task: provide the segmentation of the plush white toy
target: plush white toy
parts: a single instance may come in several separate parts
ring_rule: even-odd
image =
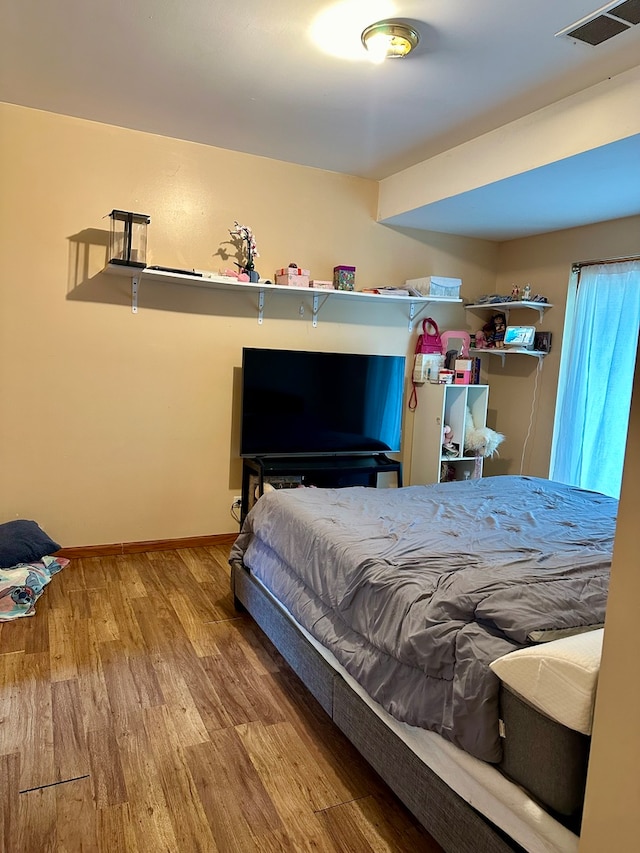
[[[487,457],[491,457],[497,453],[497,448],[504,440],[505,436],[487,427],[475,427],[471,411],[467,406],[467,414],[465,428],[465,437],[464,446],[465,454]]]

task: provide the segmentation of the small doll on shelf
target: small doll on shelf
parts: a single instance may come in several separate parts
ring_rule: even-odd
[[[495,348],[504,348],[504,341],[506,329],[506,315],[503,313],[498,313],[492,316],[493,332],[493,344]]]

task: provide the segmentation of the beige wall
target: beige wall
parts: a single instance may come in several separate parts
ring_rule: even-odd
[[[280,293],[267,300],[265,322],[259,326],[254,296],[179,286],[142,284],[139,314],[130,313],[130,281],[103,274],[109,220],[104,218],[114,206],[150,214],[149,263],[216,270],[232,264],[227,237],[234,218],[254,228],[261,253],[258,266],[264,276],[293,261],[310,268],[314,278],[329,278],[335,263],[355,263],[358,287],[403,283],[406,278],[431,274],[461,276],[465,298],[529,283],[554,303],[539,326],[554,332],[553,350],[543,364],[523,473],[547,476],[565,300],[571,262],[636,252],[637,218],[497,244],[439,234],[388,228],[374,222],[378,188],[374,182],[8,105],[0,105],[0,125],[3,189],[0,199],[0,385],[2,392],[0,455],[4,489],[0,493],[0,519],[31,516],[67,546],[178,537],[235,531],[228,507],[240,488],[237,387],[242,345],[411,354],[417,333],[408,334],[405,311],[393,305],[371,306],[334,300],[324,306],[316,330],[309,321],[310,305]],[[518,473],[533,400],[536,360],[511,357],[503,369],[496,358],[485,358],[485,378],[491,385],[489,424],[507,435],[498,458],[486,464],[486,474]],[[433,309],[442,328],[480,328],[480,319],[455,307]],[[406,417],[403,456],[407,469],[413,423]],[[513,315],[515,322],[531,322],[528,315]]]
[[[374,182],[13,106],[0,104],[0,154],[3,170],[0,216],[0,380],[2,412],[0,419],[0,519],[34,518],[64,546],[152,540],[237,531],[229,512],[232,496],[240,492],[237,392],[242,345],[405,354],[413,350],[415,335],[409,336],[406,311],[387,303],[372,307],[332,299],[323,309],[316,330],[309,320],[310,302],[277,294],[267,300],[264,324],[257,325],[256,296],[172,285],[141,285],[139,314],[131,314],[129,281],[104,274],[109,211],[115,207],[150,214],[149,263],[216,270],[233,262],[223,257],[234,218],[254,228],[261,254],[257,268],[266,276],[292,261],[311,269],[313,278],[330,278],[336,263],[357,265],[357,287],[404,283],[405,278],[428,274],[460,276],[488,290],[494,286],[497,247],[490,243],[442,235],[396,231],[375,223],[377,187]],[[438,310],[443,326],[460,324],[460,309]]]
[[[531,325],[552,332],[552,351],[543,361],[536,388],[537,359],[526,356],[506,357],[504,369],[496,356],[484,356],[485,377],[490,385],[490,425],[506,434],[506,440],[500,448],[500,458],[490,461],[485,468],[487,474],[520,473],[525,440],[531,421],[531,431],[525,450],[522,473],[542,477],[548,477],[558,376],[567,293],[572,263],[594,259],[622,257],[637,254],[640,216],[507,242],[500,245],[495,293],[509,294],[513,285],[523,286],[530,282],[533,292],[545,295],[553,306],[546,311],[542,320],[538,322],[538,314],[527,310],[511,312],[510,322]],[[468,319],[472,329],[480,328],[481,322],[469,312]]]
[[[611,583],[607,609],[601,671],[599,677],[583,827],[580,849],[581,853],[597,853],[609,849],[628,851],[638,850],[638,805],[640,801],[640,682],[638,678],[636,625],[637,621],[637,604],[640,599],[640,573],[638,569],[638,510],[640,506],[640,446],[637,439],[640,434],[640,350],[637,359],[627,447],[613,557]]]

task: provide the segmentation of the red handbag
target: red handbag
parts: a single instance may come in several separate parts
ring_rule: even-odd
[[[419,336],[416,349],[416,354],[422,353],[427,354],[443,354],[443,349],[442,342],[439,330],[436,322],[431,318],[426,318],[423,322],[422,326],[423,330],[422,334]],[[429,326],[434,331],[429,331]]]

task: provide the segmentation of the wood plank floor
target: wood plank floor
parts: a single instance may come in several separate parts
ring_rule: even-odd
[[[343,737],[248,616],[235,612],[230,594],[226,547],[200,548],[73,560],[46,588],[33,617],[0,624],[0,846],[7,853],[94,851],[141,853],[161,851],[240,853],[247,851],[395,851],[437,853],[440,849]]]

